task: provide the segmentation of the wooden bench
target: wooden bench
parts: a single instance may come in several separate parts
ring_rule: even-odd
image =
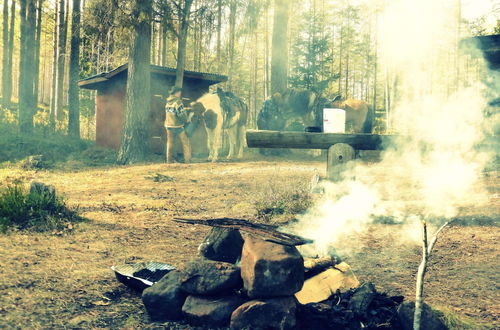
[[[322,149],[327,150],[327,177],[332,180],[336,180],[340,177],[340,173],[345,169],[347,163],[355,159],[355,150],[380,150],[389,145],[396,135],[359,134],[310,133],[302,132],[277,131],[248,130],[246,134],[248,148],[287,148],[310,149]]]

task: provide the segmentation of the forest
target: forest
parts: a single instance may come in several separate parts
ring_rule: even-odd
[[[499,329],[498,291],[500,202],[500,2],[490,0],[1,0],[0,85],[0,329],[56,329],[79,328],[142,329]]]
[[[75,1],[4,1],[2,15],[2,103],[6,108],[19,106],[19,123],[21,130],[27,131],[36,126],[91,140],[95,138],[93,93],[76,87],[78,80],[116,68],[129,60],[129,45],[133,36],[132,31],[141,23],[132,18],[143,13],[148,16],[140,55],[149,57],[149,63],[185,70],[225,74],[230,78],[221,87],[245,98],[250,110],[249,127],[255,127],[257,114],[265,100],[274,92],[289,87],[309,89],[328,96],[337,94],[367,101],[378,110],[389,112],[396,74],[384,62],[378,26],[383,19],[384,1],[370,1],[362,2],[313,0],[305,1],[238,0],[196,1],[151,1],[147,8],[135,7],[134,1],[87,0]],[[442,47],[446,49],[446,59],[456,64],[458,38],[487,34],[484,15],[468,20],[462,16],[460,1],[449,1],[446,9],[454,13],[446,24],[448,32],[456,35],[455,40],[444,40]],[[461,75],[453,80],[467,79],[468,71],[475,71],[468,62]],[[33,85],[32,92],[19,88]],[[35,121],[31,125],[31,115],[34,111]],[[498,5],[490,10],[499,13]],[[150,48],[148,55],[145,47]]]

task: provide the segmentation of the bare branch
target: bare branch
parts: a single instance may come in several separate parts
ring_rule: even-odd
[[[432,251],[437,240],[438,236],[440,233],[450,222],[445,222],[435,233],[432,239],[430,244],[427,249],[427,253],[429,256]]]

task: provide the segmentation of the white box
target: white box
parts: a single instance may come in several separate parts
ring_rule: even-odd
[[[346,111],[342,109],[334,108],[323,108],[323,133],[345,133],[346,119]]]

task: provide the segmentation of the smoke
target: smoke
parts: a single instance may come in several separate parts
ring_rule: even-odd
[[[381,14],[378,34],[380,38],[380,61],[388,81],[396,82],[387,89],[392,99],[388,125],[391,132],[401,135],[394,145],[382,153],[380,162],[373,164],[358,162],[344,174],[341,181],[324,183],[325,195],[296,223],[285,229],[316,240],[310,254],[327,254],[333,246],[338,252],[349,252],[353,245],[348,239],[354,235],[365,232],[376,219],[387,217],[404,225],[390,229],[399,232],[399,237],[406,242],[418,242],[421,220],[449,219],[458,215],[469,207],[487,206],[488,196],[481,180],[483,171],[494,153],[482,151],[477,147],[485,138],[485,87],[478,78],[473,81],[462,66],[458,48],[460,26],[455,1],[443,0],[400,0],[390,2]]]

